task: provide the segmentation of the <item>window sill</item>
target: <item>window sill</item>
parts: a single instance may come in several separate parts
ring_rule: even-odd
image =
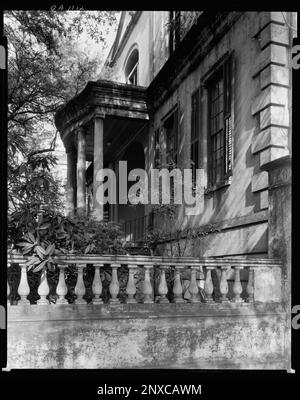
[[[228,178],[222,182],[220,182],[214,185],[210,186],[204,190],[204,194],[208,195],[214,193],[216,191],[227,187],[230,186],[231,182],[231,177]]]

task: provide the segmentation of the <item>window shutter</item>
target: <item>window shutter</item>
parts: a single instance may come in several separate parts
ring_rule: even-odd
[[[196,170],[199,166],[200,161],[199,158],[199,149],[200,127],[200,90],[199,88],[192,94],[191,101],[191,107],[192,105],[191,114],[191,153],[190,158],[191,156],[191,162],[193,182],[195,182],[196,174]]]
[[[233,146],[232,139],[232,115],[231,110],[232,88],[232,58],[231,56],[224,62],[224,124],[225,148],[225,155],[224,159],[225,165],[225,179],[232,175],[232,167],[233,157],[232,144]]]

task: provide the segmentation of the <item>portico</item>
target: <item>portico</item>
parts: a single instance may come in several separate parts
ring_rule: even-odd
[[[86,176],[87,162],[91,162],[89,168],[92,172],[92,212],[95,219],[99,221],[103,220],[103,205],[96,197],[97,190],[101,182],[96,179],[98,172],[103,168],[112,167],[120,150],[125,148],[139,132],[147,127],[149,118],[146,97],[145,88],[103,80],[95,82],[90,81],[82,92],[57,111],[55,118],[55,124],[59,131],[67,153],[67,170],[66,207],[68,216],[74,214],[83,215],[87,214],[86,188],[87,184]],[[110,219],[117,219],[117,209],[111,211]]]

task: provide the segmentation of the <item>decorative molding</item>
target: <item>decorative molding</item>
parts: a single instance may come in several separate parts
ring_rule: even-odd
[[[252,192],[259,192],[260,209],[268,208],[268,187],[270,190],[270,177],[263,167],[273,161],[289,154],[288,145],[288,139],[290,124],[290,75],[288,51],[291,42],[289,30],[286,25],[287,13],[277,12],[259,12],[256,24],[256,30],[254,39],[259,41],[259,54],[255,63],[252,69],[253,79],[259,79],[260,92],[253,101],[251,108],[251,112],[253,116],[258,115],[258,133],[254,136],[251,147],[252,154],[257,155],[259,164],[262,172],[258,173],[252,177]]]

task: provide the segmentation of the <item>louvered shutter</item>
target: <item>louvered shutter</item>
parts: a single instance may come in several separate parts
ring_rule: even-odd
[[[232,88],[232,57],[229,57],[224,64],[224,107],[224,136],[225,142],[224,173],[225,171],[224,177],[227,178],[232,175],[233,150],[232,147],[233,146],[232,139],[232,114],[231,110]]]

